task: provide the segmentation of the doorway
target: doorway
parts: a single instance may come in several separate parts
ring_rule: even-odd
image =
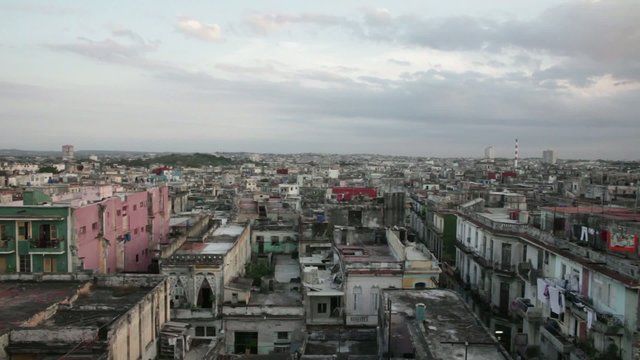
[[[196,305],[200,308],[212,308],[213,302],[213,293],[208,281],[204,281],[199,291]]]
[[[234,353],[239,354],[258,354],[258,332],[234,332]]]

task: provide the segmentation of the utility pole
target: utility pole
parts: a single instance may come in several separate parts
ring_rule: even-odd
[[[392,324],[392,320],[391,315],[392,317],[391,306],[391,298],[389,297],[387,301],[388,307],[389,324],[388,325],[389,329],[388,330],[388,347],[387,351],[388,355],[388,359],[391,360],[391,342]]]

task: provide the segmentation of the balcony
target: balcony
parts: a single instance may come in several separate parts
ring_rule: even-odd
[[[493,267],[494,271],[498,273],[502,273],[506,275],[515,275],[516,271],[516,266],[512,264],[498,262],[494,262]]]
[[[618,334],[624,330],[624,323],[623,316],[606,313],[597,312],[596,317],[596,321],[593,322],[593,330],[600,333],[610,335]]]
[[[462,251],[468,254],[473,254],[474,251],[465,243],[462,241],[458,239],[456,241],[456,246]]]
[[[532,268],[532,267],[531,263],[527,262],[523,262],[519,264],[518,265],[518,269],[517,267],[518,274],[522,280],[528,282],[529,280],[529,274]]]
[[[558,323],[554,320],[548,320],[547,324],[541,328],[541,335],[549,341],[556,350],[561,353],[565,354],[569,353],[575,349],[572,338],[563,334]]]
[[[534,306],[529,298],[515,298],[511,305],[512,312],[521,317],[527,319],[531,323],[541,323],[543,318],[542,313],[542,309]]]
[[[64,239],[50,239],[46,240],[30,240],[29,253],[31,254],[38,253],[63,254],[66,248],[65,246],[66,244]]]
[[[474,261],[484,268],[490,269],[493,267],[493,263],[489,260],[485,259],[482,255],[482,253],[476,251],[472,251],[472,255],[474,259]]]
[[[15,253],[16,245],[15,240],[13,239],[2,239],[4,240],[0,240],[0,254],[8,254]]]

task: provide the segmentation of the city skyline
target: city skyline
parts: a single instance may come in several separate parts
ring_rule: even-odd
[[[354,153],[447,157],[481,157],[484,147],[493,145],[497,157],[512,158],[514,138],[519,138],[521,158],[540,157],[544,149],[552,149],[565,159],[637,159],[638,113],[640,101],[640,45],[634,37],[640,30],[634,15],[640,12],[640,3],[633,1],[492,1],[475,4],[443,4],[435,1],[377,2],[374,7],[358,1],[312,3],[286,2],[190,3],[148,2],[111,4],[92,1],[44,3],[33,1],[0,3],[0,17],[5,25],[0,35],[0,97],[2,126],[0,147],[56,151],[62,143],[75,144],[76,148],[160,152]]]

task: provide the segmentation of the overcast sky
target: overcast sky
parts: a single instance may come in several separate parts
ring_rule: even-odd
[[[81,149],[164,151],[205,151],[369,153],[433,156],[482,156],[485,146],[493,145],[498,157],[512,157],[515,137],[519,139],[521,157],[541,156],[542,149],[555,149],[560,158],[639,159],[640,151],[640,0],[588,1],[526,0],[448,1],[437,0],[367,1],[155,1],[19,1],[0,1],[0,148],[52,150],[67,142]]]

